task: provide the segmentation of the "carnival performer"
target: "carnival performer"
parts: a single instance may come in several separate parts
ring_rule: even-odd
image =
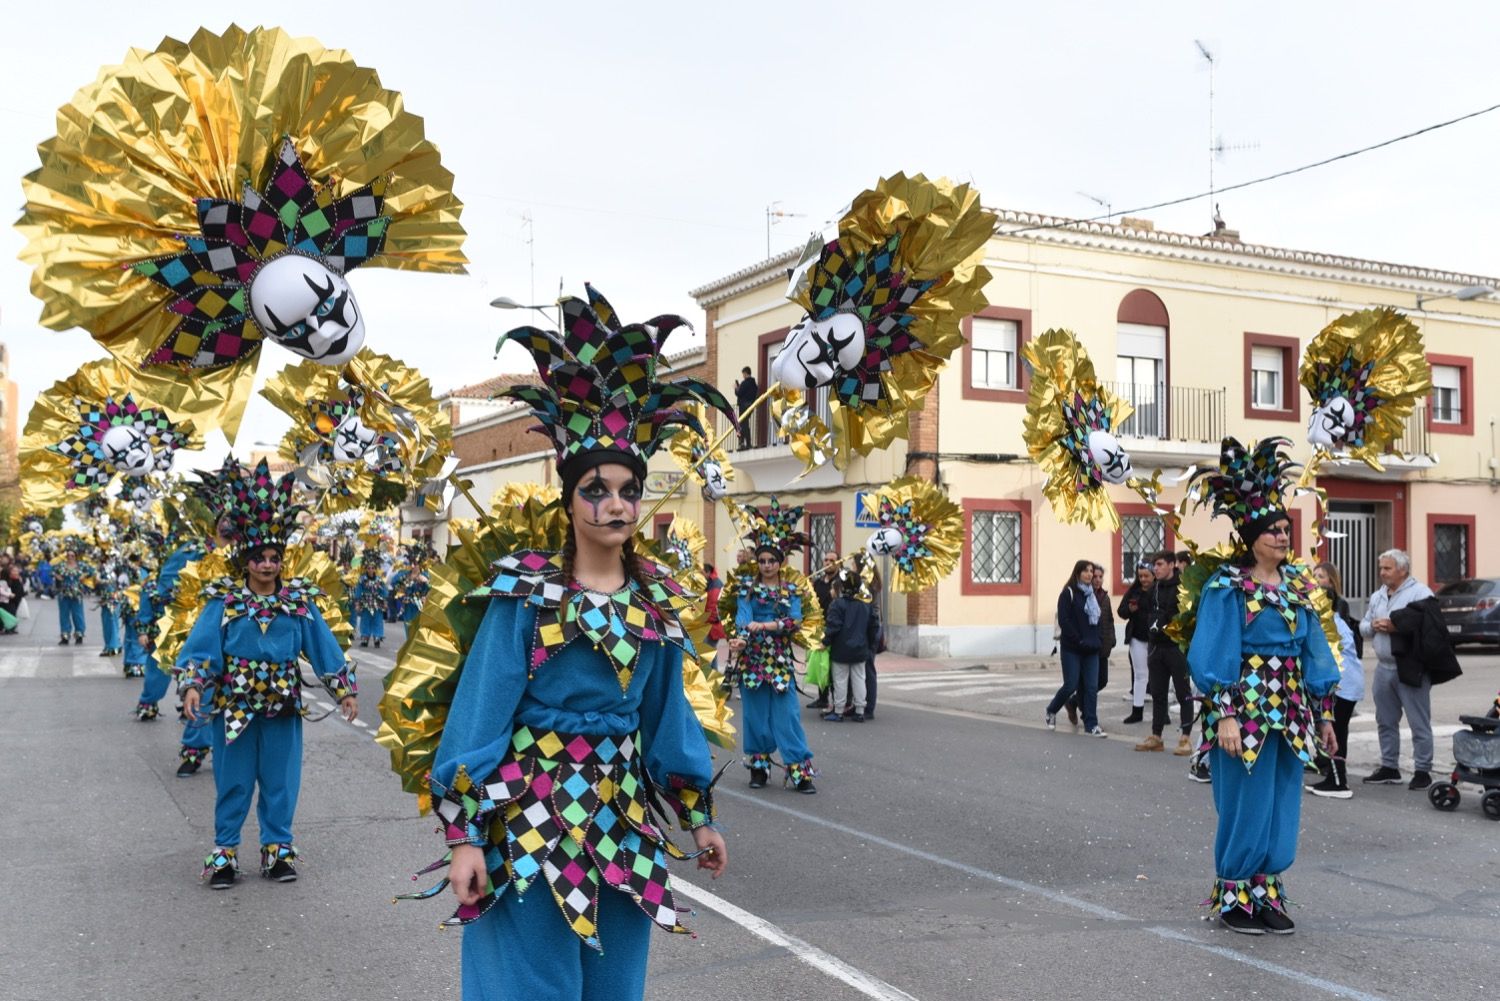
[[[804,795],[817,793],[813,780],[817,774],[802,726],[797,705],[793,638],[802,624],[804,613],[800,591],[782,575],[786,556],[807,544],[806,536],[797,528],[804,514],[801,506],[782,509],[774,496],[765,515],[747,508],[755,523],[747,537],[753,542],[756,565],[754,578],[743,581],[736,605],[731,649],[739,655],[745,762],[750,772],[750,788],[764,788],[776,755],[779,750],[785,782]]]
[[[389,591],[381,575],[381,563],[379,553],[372,548],[367,548],[362,559],[360,576],[352,592],[351,601],[352,610],[357,617],[357,627],[360,647],[368,647],[373,638],[375,647],[379,648],[384,637],[384,620]]]
[[[671,316],[622,327],[609,303],[590,287],[589,300],[563,299],[564,335],[526,327],[505,336],[531,350],[542,380],[507,392],[529,404],[555,448],[568,539],[561,552],[518,551],[493,564],[494,579],[467,597],[489,602],[465,661],[430,774],[431,793],[450,852],[448,878],[424,897],[451,881],[460,906],[448,923],[466,925],[462,950],[463,998],[631,999],[643,997],[651,926],[683,933],[667,870],[667,858],[694,858],[717,878],[728,862],[725,842],[713,825],[713,768],[708,745],[682,685],[682,655],[693,647],[676,615],[689,600],[666,567],[637,556],[633,544],[648,459],[677,429],[672,401],[695,395],[734,415],[719,392],[693,380],[657,384],[654,373],[662,339],[683,321]],[[658,797],[669,802],[697,851],[686,855],[664,836],[649,812]]]
[[[143,677],[149,655],[140,642],[140,633],[137,619],[138,601],[133,609],[127,599],[122,608],[120,616],[123,636],[123,666],[129,677]],[[144,592],[154,574],[142,561],[140,553],[133,552],[127,555],[124,590],[136,587],[139,594]],[[159,538],[159,533],[150,532],[147,538]]]
[[[121,653],[120,616],[125,604],[120,577],[122,572],[118,564],[111,560],[105,562],[97,577],[94,592],[100,616],[103,648],[98,656],[106,657]],[[125,677],[138,676],[135,669],[130,666],[124,666]]]
[[[262,876],[281,882],[295,881],[298,856],[291,831],[301,780],[302,695],[298,658],[306,658],[347,721],[358,716],[354,669],[313,601],[322,591],[302,578],[283,580],[280,572],[286,543],[300,509],[292,503],[294,473],[274,480],[264,459],[253,471],[230,468],[222,482],[234,531],[234,556],[244,578],[222,578],[204,587],[206,601],[178,657],[184,714],[191,721],[210,720],[216,793],[214,849],[205,861],[203,873],[214,890],[232,887],[238,875],[237,848],[257,785],[261,842],[260,869]]]
[[[1322,600],[1310,567],[1288,559],[1292,523],[1285,506],[1285,477],[1292,464],[1282,449],[1291,442],[1281,438],[1265,439],[1247,448],[1233,438],[1223,439],[1219,468],[1197,474],[1199,502],[1230,518],[1237,538],[1236,554],[1209,576],[1199,597],[1188,657],[1194,681],[1206,700],[1202,734],[1211,759],[1212,787],[1219,819],[1215,847],[1216,876],[1210,900],[1225,927],[1243,934],[1292,934],[1295,925],[1287,915],[1283,875],[1295,859],[1299,831],[1303,768],[1312,766],[1318,753],[1315,730],[1327,755],[1338,753],[1331,700],[1340,675],[1314,599]]]
[[[58,645],[68,645],[70,640],[79,646],[84,642],[86,626],[82,601],[91,588],[94,569],[80,561],[78,549],[82,541],[74,536],[69,536],[65,543],[65,561],[54,569],[54,573],[60,633],[61,637]]]

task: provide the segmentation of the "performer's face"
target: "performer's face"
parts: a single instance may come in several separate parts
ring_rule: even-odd
[[[601,547],[620,547],[633,536],[638,519],[642,493],[642,483],[628,466],[610,463],[596,467],[586,472],[572,494],[570,509],[572,523],[579,540]]]
[[[1291,525],[1289,520],[1284,519],[1276,522],[1257,536],[1252,545],[1252,551],[1258,562],[1281,562],[1288,554],[1290,541]]]
[[[281,573],[282,563],[282,553],[278,548],[267,546],[248,556],[247,564],[248,577],[253,588],[262,593],[267,593],[262,589],[274,589],[275,584]]]
[[[775,582],[779,579],[782,563],[781,558],[768,551],[762,551],[756,554],[757,563],[761,580],[768,583]]]

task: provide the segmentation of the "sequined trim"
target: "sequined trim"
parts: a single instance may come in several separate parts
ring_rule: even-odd
[[[233,869],[237,873],[239,869],[237,858],[237,852],[235,848],[223,848],[217,847],[205,858],[203,870],[199,878],[206,879],[217,871],[227,868]]]
[[[812,763],[812,758],[810,757],[803,762],[795,762],[785,765],[785,772],[784,785],[795,786],[806,780],[817,777],[819,773]]]
[[[756,770],[756,769],[769,772],[774,762],[771,754],[747,754],[744,759],[744,764],[747,769]]]
[[[159,708],[157,703],[149,702],[138,702],[134,712],[136,719],[142,721],[147,721],[156,719],[159,715]]]
[[[296,863],[304,861],[294,845],[290,843],[268,843],[262,845],[260,851],[260,870],[262,875],[268,875],[272,867],[278,862]]]
[[[1209,897],[1202,904],[1223,913],[1238,909],[1247,914],[1253,914],[1261,910],[1272,910],[1285,913],[1286,906],[1292,903],[1284,894],[1281,874],[1259,874],[1248,879],[1233,880],[1216,877]]]
[[[199,764],[206,760],[209,754],[209,748],[205,747],[189,747],[184,745],[180,749],[180,759],[184,762]]]

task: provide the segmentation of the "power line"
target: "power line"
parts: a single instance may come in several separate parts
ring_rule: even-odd
[[[1110,215],[1126,215],[1179,205],[1216,193],[1234,191],[1303,172],[1385,147],[1490,113],[1500,109],[1500,103],[1367,146],[1273,174],[1220,188],[1215,192],[1202,192],[1157,203],[1115,212]],[[1064,228],[1082,223],[1106,220],[1107,216],[1096,217],[1032,226],[1006,231],[1007,236],[1057,228]]]

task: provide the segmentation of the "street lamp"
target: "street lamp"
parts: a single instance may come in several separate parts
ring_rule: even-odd
[[[1496,293],[1495,289],[1486,285],[1470,285],[1456,291],[1439,295],[1425,296],[1418,296],[1416,306],[1418,310],[1423,309],[1424,303],[1448,298],[1452,298],[1462,301],[1469,301]]]
[[[523,304],[507,296],[500,296],[490,301],[489,305],[494,308],[506,310],[528,309],[540,312],[552,322],[561,330],[562,311],[560,302],[548,305],[542,304]],[[555,319],[551,312],[556,309]]]

